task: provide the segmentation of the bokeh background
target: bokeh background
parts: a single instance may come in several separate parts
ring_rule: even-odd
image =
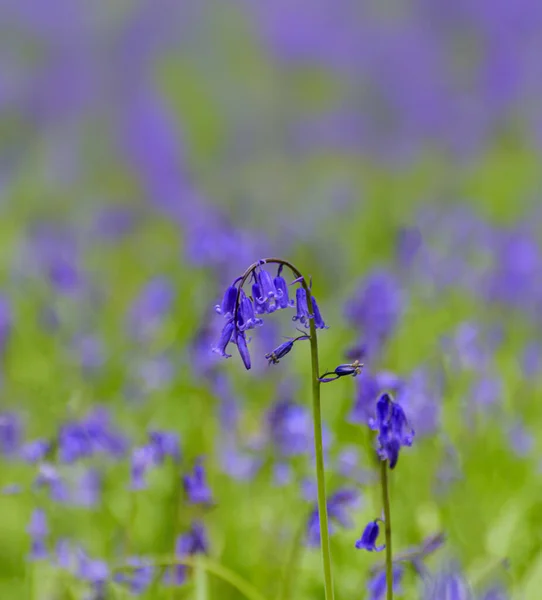
[[[0,473],[0,598],[155,598],[242,598],[243,594],[216,576],[182,571],[168,581],[156,570],[140,568],[138,581],[120,577],[119,565],[182,553],[175,541],[196,525],[206,528],[208,559],[239,574],[268,598],[278,596],[286,572],[291,572],[291,598],[323,598],[320,556],[306,531],[314,505],[308,349],[299,347],[277,365],[268,366],[263,356],[296,330],[288,317],[272,316],[252,337],[253,368],[246,373],[237,355],[226,361],[209,352],[223,322],[213,311],[227,285],[257,258],[276,255],[287,258],[309,276],[329,329],[320,334],[321,364],[328,369],[359,355],[366,365],[362,376],[323,387],[329,494],[347,490],[331,540],[338,598],[379,598],[372,577],[382,558],[353,548],[363,528],[381,509],[367,422],[379,392],[391,389],[418,431],[413,447],[403,451],[391,483],[395,549],[417,547],[430,537],[444,532],[446,542],[424,559],[427,580],[460,581],[462,597],[539,599],[542,582],[540,400],[542,298],[541,205],[542,93],[542,4],[534,0],[443,0],[183,1],[172,0],[96,2],[5,0],[0,5]],[[182,477],[203,464],[213,503],[193,501],[183,488]],[[423,578],[405,567],[400,598],[443,598],[424,589]]]

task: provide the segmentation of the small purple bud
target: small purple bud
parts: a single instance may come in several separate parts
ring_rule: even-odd
[[[292,338],[286,341],[280,345],[270,353],[266,354],[265,357],[268,360],[269,364],[275,364],[279,363],[279,359],[283,358],[287,354],[291,351],[295,342],[301,340],[309,339],[309,335],[304,335],[296,338]]]

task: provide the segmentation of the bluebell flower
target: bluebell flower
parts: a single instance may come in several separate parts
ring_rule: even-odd
[[[319,377],[319,381],[323,383],[334,381],[344,376],[356,376],[360,374],[362,370],[363,365],[357,361],[352,362],[354,363],[346,364],[342,364],[338,366],[332,371],[326,371],[323,375]]]
[[[463,575],[455,565],[452,565],[439,572],[432,578],[426,578],[425,582],[423,600],[474,600],[474,597],[466,580]]]
[[[235,330],[233,340],[237,346],[240,355],[244,365],[247,370],[250,370],[251,366],[251,361],[250,354],[248,349],[246,337],[244,332]]]
[[[314,296],[311,296],[314,316],[314,321],[316,329],[327,329],[328,327],[325,323],[321,315],[319,307],[316,300]]]
[[[306,290],[302,287],[296,288],[296,315],[291,319],[294,321],[299,321],[303,325],[307,327],[309,326],[309,320],[312,316],[309,311],[307,301],[307,295]]]
[[[281,344],[275,349],[271,352],[265,355],[265,358],[268,360],[269,364],[278,364],[280,359],[290,352],[295,342],[302,340],[310,339],[310,336],[304,334],[295,338],[291,338]]]
[[[261,266],[257,271],[255,276],[261,292],[262,299],[261,301],[256,299],[255,300],[260,302],[268,300],[279,296],[275,287],[273,279],[269,273]]]
[[[501,586],[497,585],[492,585],[489,589],[485,590],[479,597],[479,600],[510,600],[510,597]]]
[[[290,400],[282,400],[275,403],[267,415],[266,419],[270,438],[279,454],[283,456],[294,456],[304,454],[310,451],[312,440],[312,422],[310,414],[304,406],[297,404]]]
[[[386,573],[385,568],[381,570],[377,571],[367,583],[367,590],[369,594],[368,600],[384,600],[387,590]],[[401,565],[394,565],[392,571],[393,582],[392,586],[395,594],[400,594],[400,584],[405,571]]]
[[[152,564],[144,559],[137,557],[132,557],[127,559],[125,564],[130,568],[126,570],[119,572],[114,575],[114,580],[118,583],[126,585],[130,592],[136,595],[143,594],[151,584],[155,575],[156,569]]]
[[[105,561],[92,559],[88,557],[84,551],[80,549],[77,558],[77,569],[76,574],[78,578],[91,584],[93,590],[98,597],[104,597],[106,586],[110,576],[110,570],[108,565]]]
[[[16,454],[20,445],[22,436],[22,426],[20,418],[16,413],[2,413],[0,416],[0,453],[9,456]]]
[[[64,480],[59,473],[55,466],[45,463],[40,465],[38,474],[35,479],[33,485],[37,488],[45,488],[49,490],[49,493],[52,500],[59,503],[63,503],[68,502],[70,497],[68,488]]]
[[[379,535],[380,529],[378,523],[379,519],[375,519],[375,520],[368,523],[364,530],[360,539],[356,541],[355,546],[358,549],[363,549],[371,552],[374,551],[378,552],[382,551],[386,545],[376,546],[376,542]]]
[[[405,414],[400,405],[392,401],[390,395],[385,393],[379,399],[376,406],[376,419],[371,420],[369,424],[372,430],[379,430],[378,439],[379,446],[378,451],[379,455],[382,460],[388,460],[390,469],[392,469],[396,466],[399,455],[399,451],[402,446],[411,446],[414,438],[415,432],[409,425]]]
[[[48,534],[47,520],[44,511],[40,509],[35,509],[32,513],[29,525],[27,531],[31,538],[31,550],[29,560],[41,560],[47,558],[48,554],[46,546],[46,541]]]
[[[345,488],[339,490],[328,497],[326,504],[329,518],[328,524],[330,536],[336,531],[337,524],[343,527],[348,528],[352,527],[353,523],[348,513],[349,510],[359,507],[360,495],[358,491],[353,489]],[[310,546],[319,546],[321,538],[318,508],[316,504],[311,512],[308,519],[306,533],[307,544]]]
[[[233,318],[237,300],[238,291],[236,286],[231,284],[226,290],[222,301],[220,305],[215,305],[215,311],[219,314],[223,316],[227,319]]]
[[[74,505],[89,508],[96,506],[99,504],[101,498],[102,486],[102,477],[99,471],[93,468],[89,468],[84,470],[79,477],[73,489],[70,500]]]
[[[19,451],[19,455],[24,462],[35,463],[42,461],[50,450],[52,446],[51,442],[47,440],[39,439],[24,444]]]
[[[135,491],[145,489],[147,485],[146,479],[146,475],[149,469],[155,465],[155,447],[149,445],[135,448],[132,450],[130,477],[130,489]]]
[[[274,285],[277,293],[276,297],[276,301],[278,308],[283,309],[289,308],[294,306],[294,301],[289,299],[289,291],[288,286],[284,278],[280,274],[275,277],[274,281]]]
[[[160,465],[169,455],[175,462],[179,462],[181,457],[179,438],[178,434],[174,432],[154,430],[149,432],[149,436],[150,444],[154,451],[154,461]]]
[[[212,348],[213,351],[221,356],[229,359],[232,355],[227,353],[226,350],[227,346],[231,340],[234,333],[235,327],[233,320],[229,320],[224,326],[221,333],[218,341]]]
[[[179,558],[199,554],[205,554],[208,550],[208,542],[205,528],[201,522],[196,521],[192,524],[191,528],[188,532],[177,537],[175,548],[175,556]],[[166,585],[181,585],[186,581],[187,567],[184,565],[176,565],[167,569],[164,575],[163,583]]]
[[[0,357],[2,357],[5,351],[9,339],[11,335],[13,320],[11,306],[7,298],[3,296],[0,296]]]
[[[160,325],[171,309],[174,298],[174,290],[170,281],[164,277],[157,277],[147,282],[133,302],[128,313],[128,325],[130,334],[138,339],[147,338],[152,335]]]
[[[246,295],[243,290],[241,290],[239,308],[237,314],[237,329],[242,332],[246,330],[251,329],[257,326],[261,326],[263,324],[263,320],[255,316],[254,305],[252,301]]]
[[[211,491],[206,481],[205,470],[201,460],[197,460],[194,466],[192,474],[186,474],[183,478],[184,489],[190,504],[208,504],[212,503],[212,496]]]

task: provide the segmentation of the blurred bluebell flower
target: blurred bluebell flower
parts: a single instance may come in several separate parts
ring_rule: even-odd
[[[181,457],[179,438],[178,434],[175,432],[159,430],[153,430],[148,433],[150,444],[154,451],[154,461],[159,464],[160,464],[168,457],[172,458],[175,462],[179,462]]]
[[[148,445],[147,446],[137,447],[133,449],[131,458],[130,481],[130,489],[135,491],[145,489],[147,485],[146,478],[147,471],[155,465],[155,447]]]
[[[335,381],[341,377],[346,376],[356,376],[360,374],[362,370],[363,365],[358,362],[360,361],[355,361],[350,364],[342,364],[338,366],[332,371],[327,371],[319,377],[319,381],[323,383]]]
[[[281,400],[276,402],[266,416],[267,425],[270,438],[275,447],[276,451],[283,456],[294,456],[307,453],[311,449],[312,443],[312,422],[310,413],[304,406],[297,404],[290,400]]]
[[[156,569],[151,562],[139,557],[130,557],[125,562],[127,569],[116,573],[113,578],[117,583],[124,584],[132,594],[138,595],[144,593],[152,583],[156,572]]]
[[[521,359],[522,373],[528,379],[532,379],[538,376],[542,370],[542,345],[538,342],[531,342],[525,346]]]
[[[107,584],[110,577],[110,570],[108,565],[105,561],[92,559],[80,548],[77,554],[77,567],[76,574],[78,578],[91,584],[93,591],[99,598],[104,597]]]
[[[358,549],[363,549],[371,552],[374,551],[378,552],[382,551],[386,545],[376,546],[376,542],[378,538],[380,530],[378,523],[379,519],[375,519],[375,520],[368,523],[364,530],[360,539],[356,541],[355,546]]]
[[[346,528],[351,528],[353,524],[348,511],[359,508],[360,502],[360,494],[356,489],[342,488],[328,497],[326,505],[329,518],[328,526],[330,536],[335,532],[337,524]],[[314,507],[309,516],[306,531],[306,538],[308,546],[319,546],[321,537],[320,533],[319,514],[317,506]]]
[[[275,349],[271,352],[265,355],[265,358],[268,360],[269,364],[278,364],[280,359],[290,352],[293,347],[294,343],[301,340],[305,340],[310,339],[310,336],[304,334],[295,338],[291,338],[281,344]]]
[[[208,504],[212,503],[212,493],[206,481],[206,476],[204,467],[200,458],[198,459],[194,466],[192,474],[188,474],[184,475],[183,480],[184,489],[190,504]]]
[[[208,542],[205,528],[201,522],[196,521],[192,524],[191,528],[188,532],[177,537],[175,548],[175,556],[179,558],[199,554],[205,554],[208,550]],[[166,585],[181,585],[186,581],[187,569],[185,565],[176,565],[167,569],[164,575],[163,583]]]
[[[425,579],[423,600],[475,600],[470,588],[462,573],[459,570],[456,565],[450,565],[437,573],[433,576]]]
[[[4,355],[7,345],[9,339],[11,334],[12,328],[13,317],[10,303],[6,297],[0,294],[0,358]]]
[[[45,488],[49,490],[49,493],[52,500],[59,503],[64,503],[69,501],[70,496],[68,487],[55,466],[45,463],[44,463],[39,466],[39,470],[34,482],[34,486],[37,488]]]
[[[9,456],[16,454],[21,443],[22,435],[22,424],[19,416],[15,413],[0,413],[0,453]]]
[[[19,455],[24,462],[35,463],[42,461],[50,450],[52,446],[51,442],[48,440],[39,439],[31,442],[28,442],[22,445],[19,451]]]
[[[95,335],[89,334],[87,335],[79,335],[75,337],[73,344],[75,353],[78,359],[79,364],[82,370],[85,375],[91,375],[97,372],[103,365],[105,361],[105,355],[103,343],[101,339]]]
[[[145,338],[152,336],[170,311],[174,300],[174,290],[170,281],[164,277],[156,277],[148,282],[142,289],[134,300],[128,312],[128,323],[129,333],[138,339]]]
[[[99,471],[94,468],[84,469],[77,479],[73,488],[70,499],[71,503],[75,505],[90,508],[98,505],[101,499],[102,485],[102,477]]]
[[[380,570],[373,575],[367,584],[368,600],[384,600],[387,591],[386,572],[385,570]],[[394,565],[392,570],[393,582],[393,590],[394,594],[400,594],[400,584],[405,571],[401,565]]]
[[[489,589],[485,590],[479,597],[479,600],[510,600],[511,596],[499,585],[492,585]]]
[[[49,532],[48,529],[46,515],[42,509],[34,509],[31,516],[27,531],[31,538],[31,549],[29,557],[29,560],[41,560],[47,558],[48,552],[46,545],[46,540]]]
[[[399,451],[402,446],[411,446],[414,438],[415,432],[410,426],[403,410],[400,405],[392,401],[390,395],[386,393],[379,398],[376,407],[376,418],[370,421],[369,426],[374,430],[378,430],[379,455],[382,460],[388,460],[390,469],[392,469],[396,466],[399,455]]]

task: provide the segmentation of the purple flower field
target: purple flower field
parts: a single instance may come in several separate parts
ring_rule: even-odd
[[[542,579],[542,331],[542,4],[533,0],[411,0],[229,2],[157,0],[106,2],[6,0],[0,4],[0,571],[0,599],[45,600],[193,599],[198,600],[540,600]]]

